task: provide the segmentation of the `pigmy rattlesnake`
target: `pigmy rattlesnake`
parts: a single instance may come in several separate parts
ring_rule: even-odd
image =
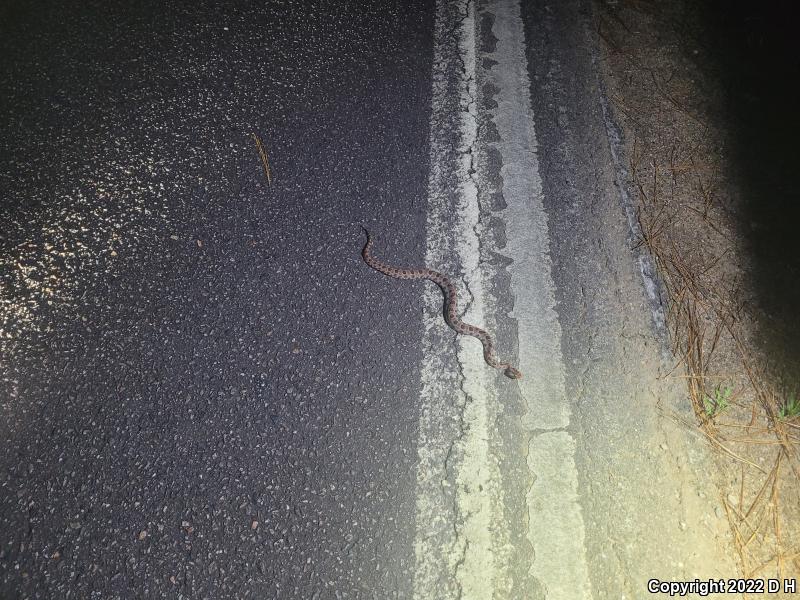
[[[509,364],[499,362],[495,356],[492,338],[487,332],[475,326],[462,322],[457,315],[457,295],[455,287],[448,277],[434,270],[426,268],[413,268],[393,267],[375,258],[371,253],[372,240],[368,231],[364,229],[367,237],[367,241],[362,252],[363,259],[370,267],[388,276],[399,279],[427,279],[437,284],[443,292],[446,307],[445,314],[445,319],[448,325],[458,333],[474,337],[482,342],[484,353],[484,358],[487,364],[494,368],[503,370],[504,374],[511,379],[521,379],[523,375],[520,371]]]

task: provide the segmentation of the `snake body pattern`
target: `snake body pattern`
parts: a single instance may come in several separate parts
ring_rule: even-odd
[[[448,325],[458,333],[475,337],[483,344],[484,358],[487,364],[496,369],[501,369],[506,376],[512,379],[521,379],[523,375],[520,371],[509,364],[500,362],[495,355],[492,338],[487,332],[473,325],[465,323],[458,318],[457,311],[457,293],[455,287],[448,277],[437,271],[426,268],[414,268],[392,267],[371,255],[372,239],[368,231],[364,229],[367,241],[362,251],[362,257],[368,266],[388,276],[398,279],[427,279],[437,284],[444,294],[445,306],[445,319]]]

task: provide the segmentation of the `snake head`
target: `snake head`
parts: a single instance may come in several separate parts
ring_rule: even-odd
[[[511,379],[523,379],[523,374],[519,370],[511,366],[509,366],[504,370],[504,374]]]

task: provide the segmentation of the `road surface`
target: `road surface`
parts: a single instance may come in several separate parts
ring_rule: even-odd
[[[0,436],[0,598],[270,598],[561,599],[646,597],[646,581],[735,576],[704,447],[664,414],[681,408],[681,383],[657,378],[664,368],[663,324],[647,258],[634,251],[618,135],[603,96],[588,5],[583,2],[296,2],[84,3],[79,7],[3,8],[1,81],[4,131],[0,144]],[[515,382],[484,364],[477,340],[459,338],[443,323],[440,291],[430,283],[390,280],[362,263],[363,225],[374,234],[376,255],[389,263],[436,268],[453,276],[464,300],[464,319],[492,331],[499,352],[524,372]],[[266,151],[269,177],[256,147],[256,136]]]

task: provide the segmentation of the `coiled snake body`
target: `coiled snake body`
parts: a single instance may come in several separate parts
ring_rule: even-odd
[[[437,284],[443,292],[446,307],[445,314],[445,319],[448,325],[458,333],[474,337],[482,342],[484,353],[484,358],[487,364],[494,368],[503,370],[504,374],[511,379],[522,379],[522,373],[508,363],[500,363],[495,356],[492,339],[487,332],[475,326],[462,322],[457,315],[457,295],[455,287],[448,277],[434,270],[426,268],[415,269],[389,266],[371,255],[372,240],[368,231],[364,229],[367,240],[362,252],[363,259],[370,267],[388,276],[399,279],[427,279]]]

